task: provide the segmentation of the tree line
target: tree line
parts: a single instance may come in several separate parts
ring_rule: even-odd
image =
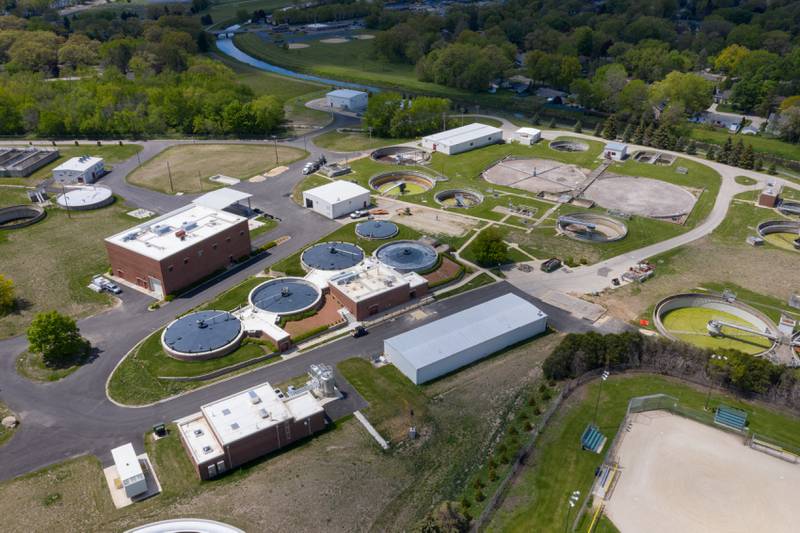
[[[371,96],[363,120],[364,127],[368,128],[375,136],[390,138],[409,138],[422,136],[442,129],[443,118],[450,109],[450,100],[442,98],[428,97],[405,98],[398,93],[390,92],[380,92]]]

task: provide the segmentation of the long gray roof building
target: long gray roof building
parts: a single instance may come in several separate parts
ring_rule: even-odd
[[[547,326],[547,315],[531,303],[512,293],[499,297],[385,340],[384,352],[388,359],[415,384],[427,382],[478,360],[509,346],[544,332]]]

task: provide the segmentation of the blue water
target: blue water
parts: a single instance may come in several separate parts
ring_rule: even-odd
[[[362,84],[347,82],[305,74],[274,65],[255,58],[247,54],[236,47],[232,39],[221,39],[216,42],[217,48],[222,52],[235,59],[258,69],[302,80],[320,83],[333,86],[372,92],[379,92],[378,88]]]

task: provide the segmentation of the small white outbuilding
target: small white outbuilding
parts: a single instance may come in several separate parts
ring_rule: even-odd
[[[518,142],[524,145],[532,145],[539,141],[541,137],[541,132],[539,129],[527,127],[522,127],[516,130],[512,136],[512,141]]]
[[[627,157],[627,153],[628,145],[623,143],[617,142],[610,142],[605,145],[603,152],[604,158],[611,159],[617,161],[621,161]]]
[[[474,123],[460,127],[427,136],[422,138],[422,147],[430,151],[439,152],[449,155],[453,155],[489,145],[503,142],[503,133],[501,129],[479,123]]]
[[[93,183],[104,174],[104,161],[102,158],[89,156],[81,156],[72,158],[53,169],[53,177],[55,181],[62,184],[83,183]]]
[[[131,442],[111,450],[112,457],[117,471],[118,476],[127,496],[132,498],[148,491],[146,478],[138,457]]]
[[[349,214],[359,209],[366,209],[371,203],[369,190],[357,184],[342,180],[338,180],[331,183],[307,190],[303,192],[303,203],[305,207],[313,210],[330,219],[335,219]]]
[[[330,108],[358,112],[366,110],[368,102],[368,93],[349,89],[338,89],[330,92],[326,94],[327,103]]]
[[[384,340],[384,354],[395,366],[415,384],[421,384],[444,375],[515,344],[544,332],[547,327],[547,315],[528,301],[512,293],[504,295]]]

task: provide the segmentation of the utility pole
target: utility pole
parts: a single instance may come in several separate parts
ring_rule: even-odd
[[[200,188],[200,191],[203,192],[203,184],[201,176],[199,171],[198,169],[197,175]]]
[[[277,166],[279,161],[278,154],[277,137],[273,135],[272,138],[274,142],[275,157],[276,159],[275,163]]]
[[[141,167],[140,153],[138,150],[136,153],[138,165],[138,167]]]
[[[592,420],[592,424],[596,426],[596,418],[598,413],[599,405],[600,398],[603,384],[608,378],[611,374],[605,369],[601,375],[601,381],[598,390],[594,412]]]
[[[167,163],[168,174],[170,185],[170,187],[171,193],[175,194],[174,193],[174,188],[172,176],[169,161],[165,162]]]

